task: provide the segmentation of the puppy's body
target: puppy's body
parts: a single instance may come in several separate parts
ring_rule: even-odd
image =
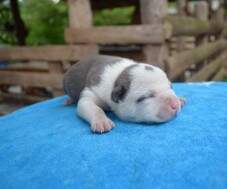
[[[111,130],[114,126],[113,122],[106,116],[103,110],[109,109],[116,113],[123,120],[138,122],[163,122],[168,120],[174,116],[180,109],[181,103],[180,101],[170,87],[170,83],[165,74],[161,69],[153,66],[141,63],[139,64],[129,59],[117,57],[100,55],[96,55],[80,61],[69,69],[64,76],[64,89],[74,103],[78,103],[77,111],[80,116],[91,124],[92,130],[96,132],[103,132]]]

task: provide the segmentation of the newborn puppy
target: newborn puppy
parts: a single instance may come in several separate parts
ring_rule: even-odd
[[[171,87],[171,84],[166,75],[160,68],[150,65],[136,62],[129,59],[111,56],[99,55],[95,55],[93,56],[82,60],[75,64],[65,73],[63,82],[65,93],[71,98],[67,100],[66,104],[77,103],[77,112],[79,116],[88,122],[91,126],[92,131],[101,133],[109,131],[114,127],[114,123],[106,116],[104,110],[111,110],[122,120],[134,122],[144,122],[148,123],[157,122],[165,122],[173,118],[181,108],[185,101],[177,97]]]

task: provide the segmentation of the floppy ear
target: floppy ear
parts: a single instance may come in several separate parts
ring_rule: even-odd
[[[111,98],[115,103],[119,103],[119,101],[123,100],[126,94],[127,90],[125,86],[121,85],[116,85],[118,86],[115,86],[111,94]]]

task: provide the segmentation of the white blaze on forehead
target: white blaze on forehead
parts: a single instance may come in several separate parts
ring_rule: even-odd
[[[132,91],[133,89],[133,88],[138,90],[139,89],[143,90],[142,89],[146,90],[154,88],[164,88],[169,86],[169,81],[166,75],[160,68],[153,66],[152,65],[153,70],[149,70],[145,69],[146,64],[142,64],[142,63],[134,69],[132,71],[131,69],[132,79]]]

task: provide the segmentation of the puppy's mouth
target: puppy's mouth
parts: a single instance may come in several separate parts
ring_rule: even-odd
[[[159,112],[156,116],[158,118],[159,122],[166,122],[171,120],[176,117],[179,111],[171,111],[167,112],[165,111],[161,111],[163,112]]]
[[[182,104],[181,106],[180,100],[178,104],[178,105],[174,107],[173,106],[165,105],[161,108],[160,107],[160,111],[156,114],[156,116],[160,121],[161,122],[166,122],[170,120],[171,120],[177,116],[177,115],[181,110]]]

